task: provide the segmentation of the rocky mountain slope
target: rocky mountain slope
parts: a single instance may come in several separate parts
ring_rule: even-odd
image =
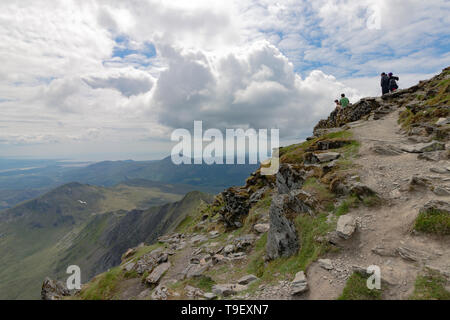
[[[120,232],[121,219],[128,220],[131,215],[135,223],[139,221],[150,230],[138,234],[137,230],[126,237],[126,242],[135,245],[144,240],[152,240],[169,228],[155,218],[145,218],[151,215],[157,216],[160,210],[175,218],[185,212],[164,204],[181,200],[186,193],[195,190],[192,186],[177,185],[139,180],[131,180],[125,183],[109,188],[72,183],[61,186],[35,199],[23,203],[13,208],[0,212],[0,294],[0,298],[6,299],[29,298],[38,298],[42,277],[49,275],[56,276],[64,273],[67,267],[65,260],[82,260],[86,276],[102,272],[120,261],[121,251],[125,249],[120,244],[124,237]],[[104,236],[104,232],[111,234],[118,229],[115,242]],[[149,211],[144,209],[158,205],[163,207],[156,207]],[[121,250],[115,254],[110,253],[116,249]]]
[[[450,67],[439,75],[410,88],[376,98],[365,98],[340,112],[333,111],[328,119],[320,121],[314,129],[314,135],[305,142],[280,149],[281,162],[280,171],[274,176],[262,176],[258,169],[247,180],[245,186],[230,188],[218,195],[212,204],[204,203],[182,221],[173,232],[159,238],[156,243],[132,248],[125,252],[119,265],[96,277],[76,293],[69,293],[47,278],[43,286],[42,297],[48,299],[68,298],[73,299],[449,299],[450,255],[450,168],[448,147],[450,126]],[[381,289],[367,289],[368,266],[380,267],[381,274]]]

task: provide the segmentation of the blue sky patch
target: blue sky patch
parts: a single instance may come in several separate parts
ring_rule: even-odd
[[[116,45],[113,50],[113,57],[125,58],[127,56],[134,54],[139,54],[144,56],[148,58],[156,57],[156,48],[152,43],[148,42],[144,43],[141,47],[137,49],[132,47],[130,44],[129,38],[121,35],[115,38]]]

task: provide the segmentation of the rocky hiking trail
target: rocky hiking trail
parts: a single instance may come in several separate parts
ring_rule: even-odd
[[[411,229],[420,208],[432,199],[449,201],[450,197],[446,195],[437,196],[430,191],[421,189],[411,194],[401,187],[408,186],[413,177],[421,177],[429,179],[440,186],[448,186],[450,179],[450,161],[430,162],[418,159],[418,154],[400,151],[406,146],[418,145],[399,130],[398,118],[399,110],[396,110],[379,120],[359,121],[347,124],[357,140],[361,142],[361,148],[355,162],[361,182],[377,192],[387,203],[376,209],[357,209],[348,213],[356,219],[358,226],[357,231],[350,241],[341,244],[343,249],[338,255],[330,256],[332,270],[327,270],[318,262],[311,265],[307,275],[311,284],[309,299],[336,299],[342,292],[346,280],[357,266],[365,268],[371,265],[378,265],[381,269],[382,280],[389,284],[389,293],[386,299],[405,299],[412,294],[417,275],[425,266],[433,268],[450,274],[450,239],[434,239],[427,236],[411,234]],[[401,257],[399,250],[407,251],[408,255]],[[432,171],[443,172],[438,175]]]
[[[280,170],[275,176],[263,176],[259,169],[248,178],[244,186],[230,188],[217,195],[213,203],[204,203],[183,221],[174,232],[158,238],[158,243],[131,248],[122,256],[122,264],[96,277],[84,286],[80,292],[69,293],[58,283],[46,278],[42,292],[43,299],[58,299],[66,296],[72,299],[239,299],[252,300],[383,299],[450,299],[450,165],[449,158],[450,110],[448,97],[450,72],[448,67],[439,75],[410,88],[383,97],[362,99],[340,113],[333,111],[328,118],[320,121],[314,129],[314,136],[299,144],[280,148]],[[378,266],[381,271],[381,290],[369,291],[366,286],[368,266]]]

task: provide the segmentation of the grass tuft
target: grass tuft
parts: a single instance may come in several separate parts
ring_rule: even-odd
[[[338,300],[382,300],[382,290],[374,289],[369,289],[367,286],[367,278],[357,273],[353,273],[351,277],[347,281],[346,285],[343,290],[342,294],[338,298]]]
[[[424,273],[418,276],[415,283],[415,288],[413,293],[410,297],[411,300],[450,300],[450,291],[446,290],[445,286],[447,282],[446,278],[438,272],[430,269],[426,269]]]
[[[414,229],[418,231],[431,234],[442,235],[450,235],[450,214],[446,212],[434,209],[423,212],[419,213],[419,214],[415,222]]]

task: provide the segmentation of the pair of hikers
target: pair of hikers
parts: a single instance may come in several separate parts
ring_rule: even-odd
[[[399,81],[399,77],[394,76],[392,72],[388,74],[387,75],[384,71],[382,74],[381,72],[381,79],[382,95],[386,94],[390,92],[395,92],[398,88],[396,81]]]
[[[336,107],[337,109],[341,109],[347,107],[350,103],[349,99],[346,97],[344,93],[341,94],[341,99],[339,100],[335,100]]]

